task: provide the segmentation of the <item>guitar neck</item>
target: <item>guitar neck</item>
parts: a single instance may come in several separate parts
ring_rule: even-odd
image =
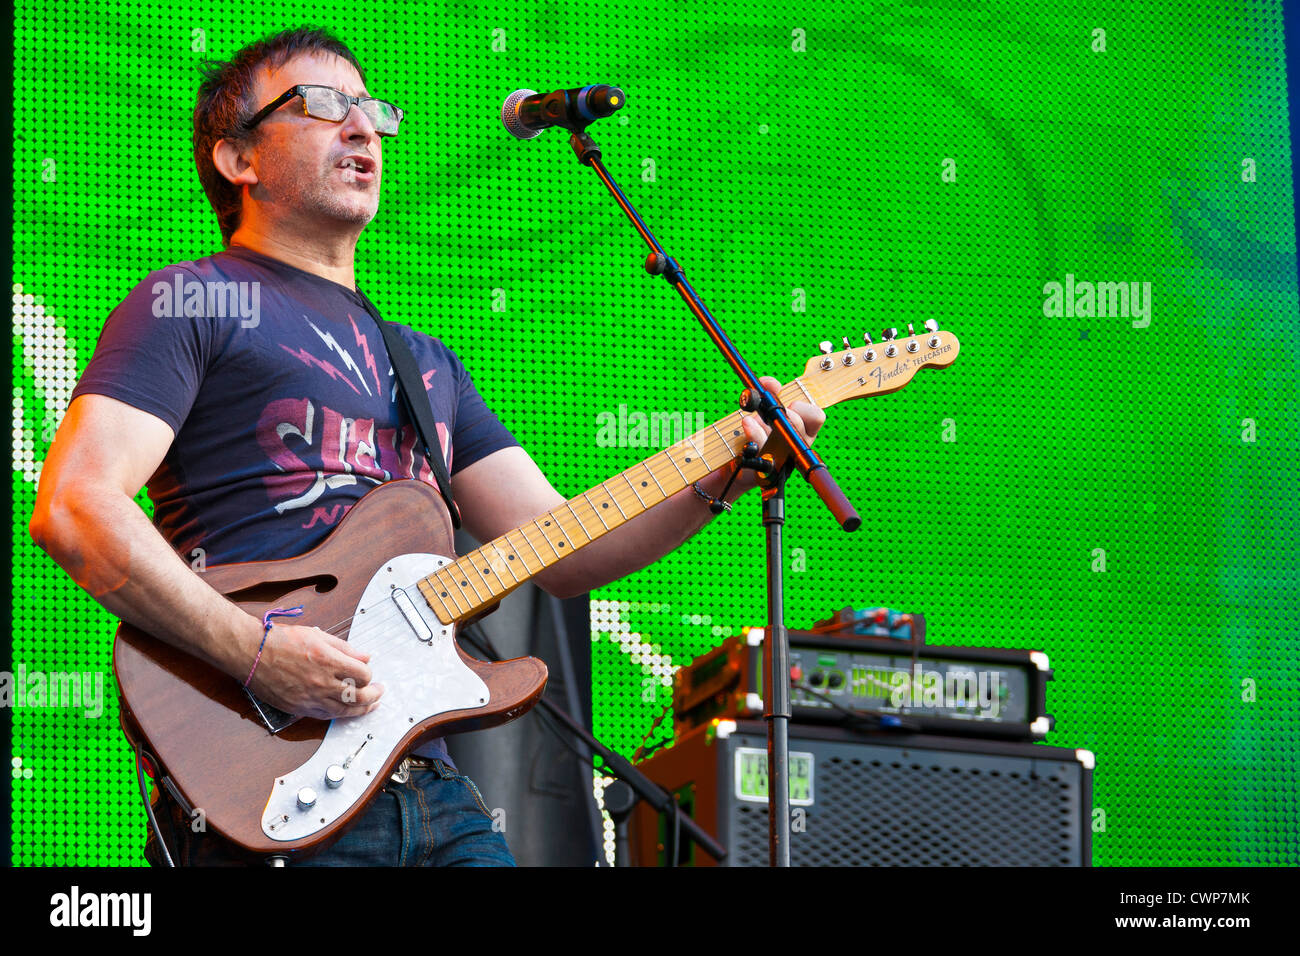
[[[489,608],[527,580],[739,457],[748,439],[742,425],[742,414],[739,410],[573,498],[562,505],[472,551],[418,582],[419,589],[437,616],[447,624],[471,619]],[[798,378],[783,388],[778,396],[781,403],[814,400]]]
[[[740,456],[748,440],[742,425],[742,414],[739,410],[542,515],[449,564],[418,582],[421,593],[444,625],[477,617],[527,580]],[[949,367],[959,354],[960,342],[931,321],[923,332],[896,339],[897,330],[888,329],[881,344],[831,353],[829,342],[823,344],[825,354],[807,361],[805,374],[784,386],[776,397],[784,407],[801,400],[826,408],[848,399],[887,394],[903,388],[922,367]]]

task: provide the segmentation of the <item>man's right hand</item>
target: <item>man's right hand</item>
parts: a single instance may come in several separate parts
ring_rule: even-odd
[[[166,541],[133,499],[150,475],[156,473],[175,437],[170,425],[158,417],[107,396],[90,393],[78,396],[70,405],[44,463],[29,529],[35,542],[111,614],[221,670],[240,683],[247,679],[262,638],[262,622],[213,589]],[[364,714],[377,706],[384,687],[370,684],[369,656],[319,628],[274,622],[249,687],[258,697],[291,714],[325,719]]]
[[[289,714],[323,719],[358,716],[377,709],[384,690],[383,685],[370,683],[369,655],[353,647],[346,641],[319,628],[274,622],[248,688],[258,697]],[[254,619],[260,642],[261,621]]]

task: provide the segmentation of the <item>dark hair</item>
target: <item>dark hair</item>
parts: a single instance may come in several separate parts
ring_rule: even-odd
[[[228,61],[206,59],[198,66],[202,77],[193,116],[193,141],[194,157],[200,181],[218,219],[224,245],[228,245],[241,220],[241,188],[230,182],[216,169],[212,156],[214,145],[221,139],[229,139],[243,145],[255,140],[258,130],[247,131],[245,124],[262,105],[254,102],[256,75],[264,67],[278,69],[298,54],[323,53],[334,54],[350,63],[365,83],[364,70],[345,44],[326,30],[302,27],[280,32],[245,46]]]

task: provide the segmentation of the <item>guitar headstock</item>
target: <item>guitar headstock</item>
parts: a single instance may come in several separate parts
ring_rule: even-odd
[[[800,394],[790,393],[791,400],[807,399],[798,386],[802,385],[818,406],[823,408],[851,399],[896,391],[909,383],[917,370],[928,367],[941,368],[951,365],[960,352],[960,342],[952,333],[939,330],[935,320],[929,320],[918,333],[909,322],[907,335],[900,337],[896,329],[886,328],[879,343],[872,342],[870,335],[864,335],[864,345],[852,348],[844,338],[845,349],[835,352],[830,342],[822,342],[822,355],[809,360],[802,378],[790,385]]]

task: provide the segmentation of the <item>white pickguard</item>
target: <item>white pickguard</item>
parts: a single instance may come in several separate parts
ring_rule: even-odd
[[[370,654],[371,679],[385,688],[379,707],[364,716],[333,719],[319,749],[306,763],[275,782],[262,818],[263,832],[275,841],[300,840],[331,824],[352,807],[378,775],[400,741],[414,725],[439,713],[483,706],[489,702],[489,689],[458,657],[454,643],[454,627],[441,624],[414,584],[452,561],[448,558],[429,554],[407,554],[390,559],[370,581],[356,609],[349,635],[349,644]],[[342,780],[337,787],[328,786],[326,772],[331,766],[345,768]],[[298,798],[307,788],[314,793],[314,804],[304,810]],[[394,594],[399,591],[406,593],[405,614]],[[418,617],[413,628],[407,614]]]

